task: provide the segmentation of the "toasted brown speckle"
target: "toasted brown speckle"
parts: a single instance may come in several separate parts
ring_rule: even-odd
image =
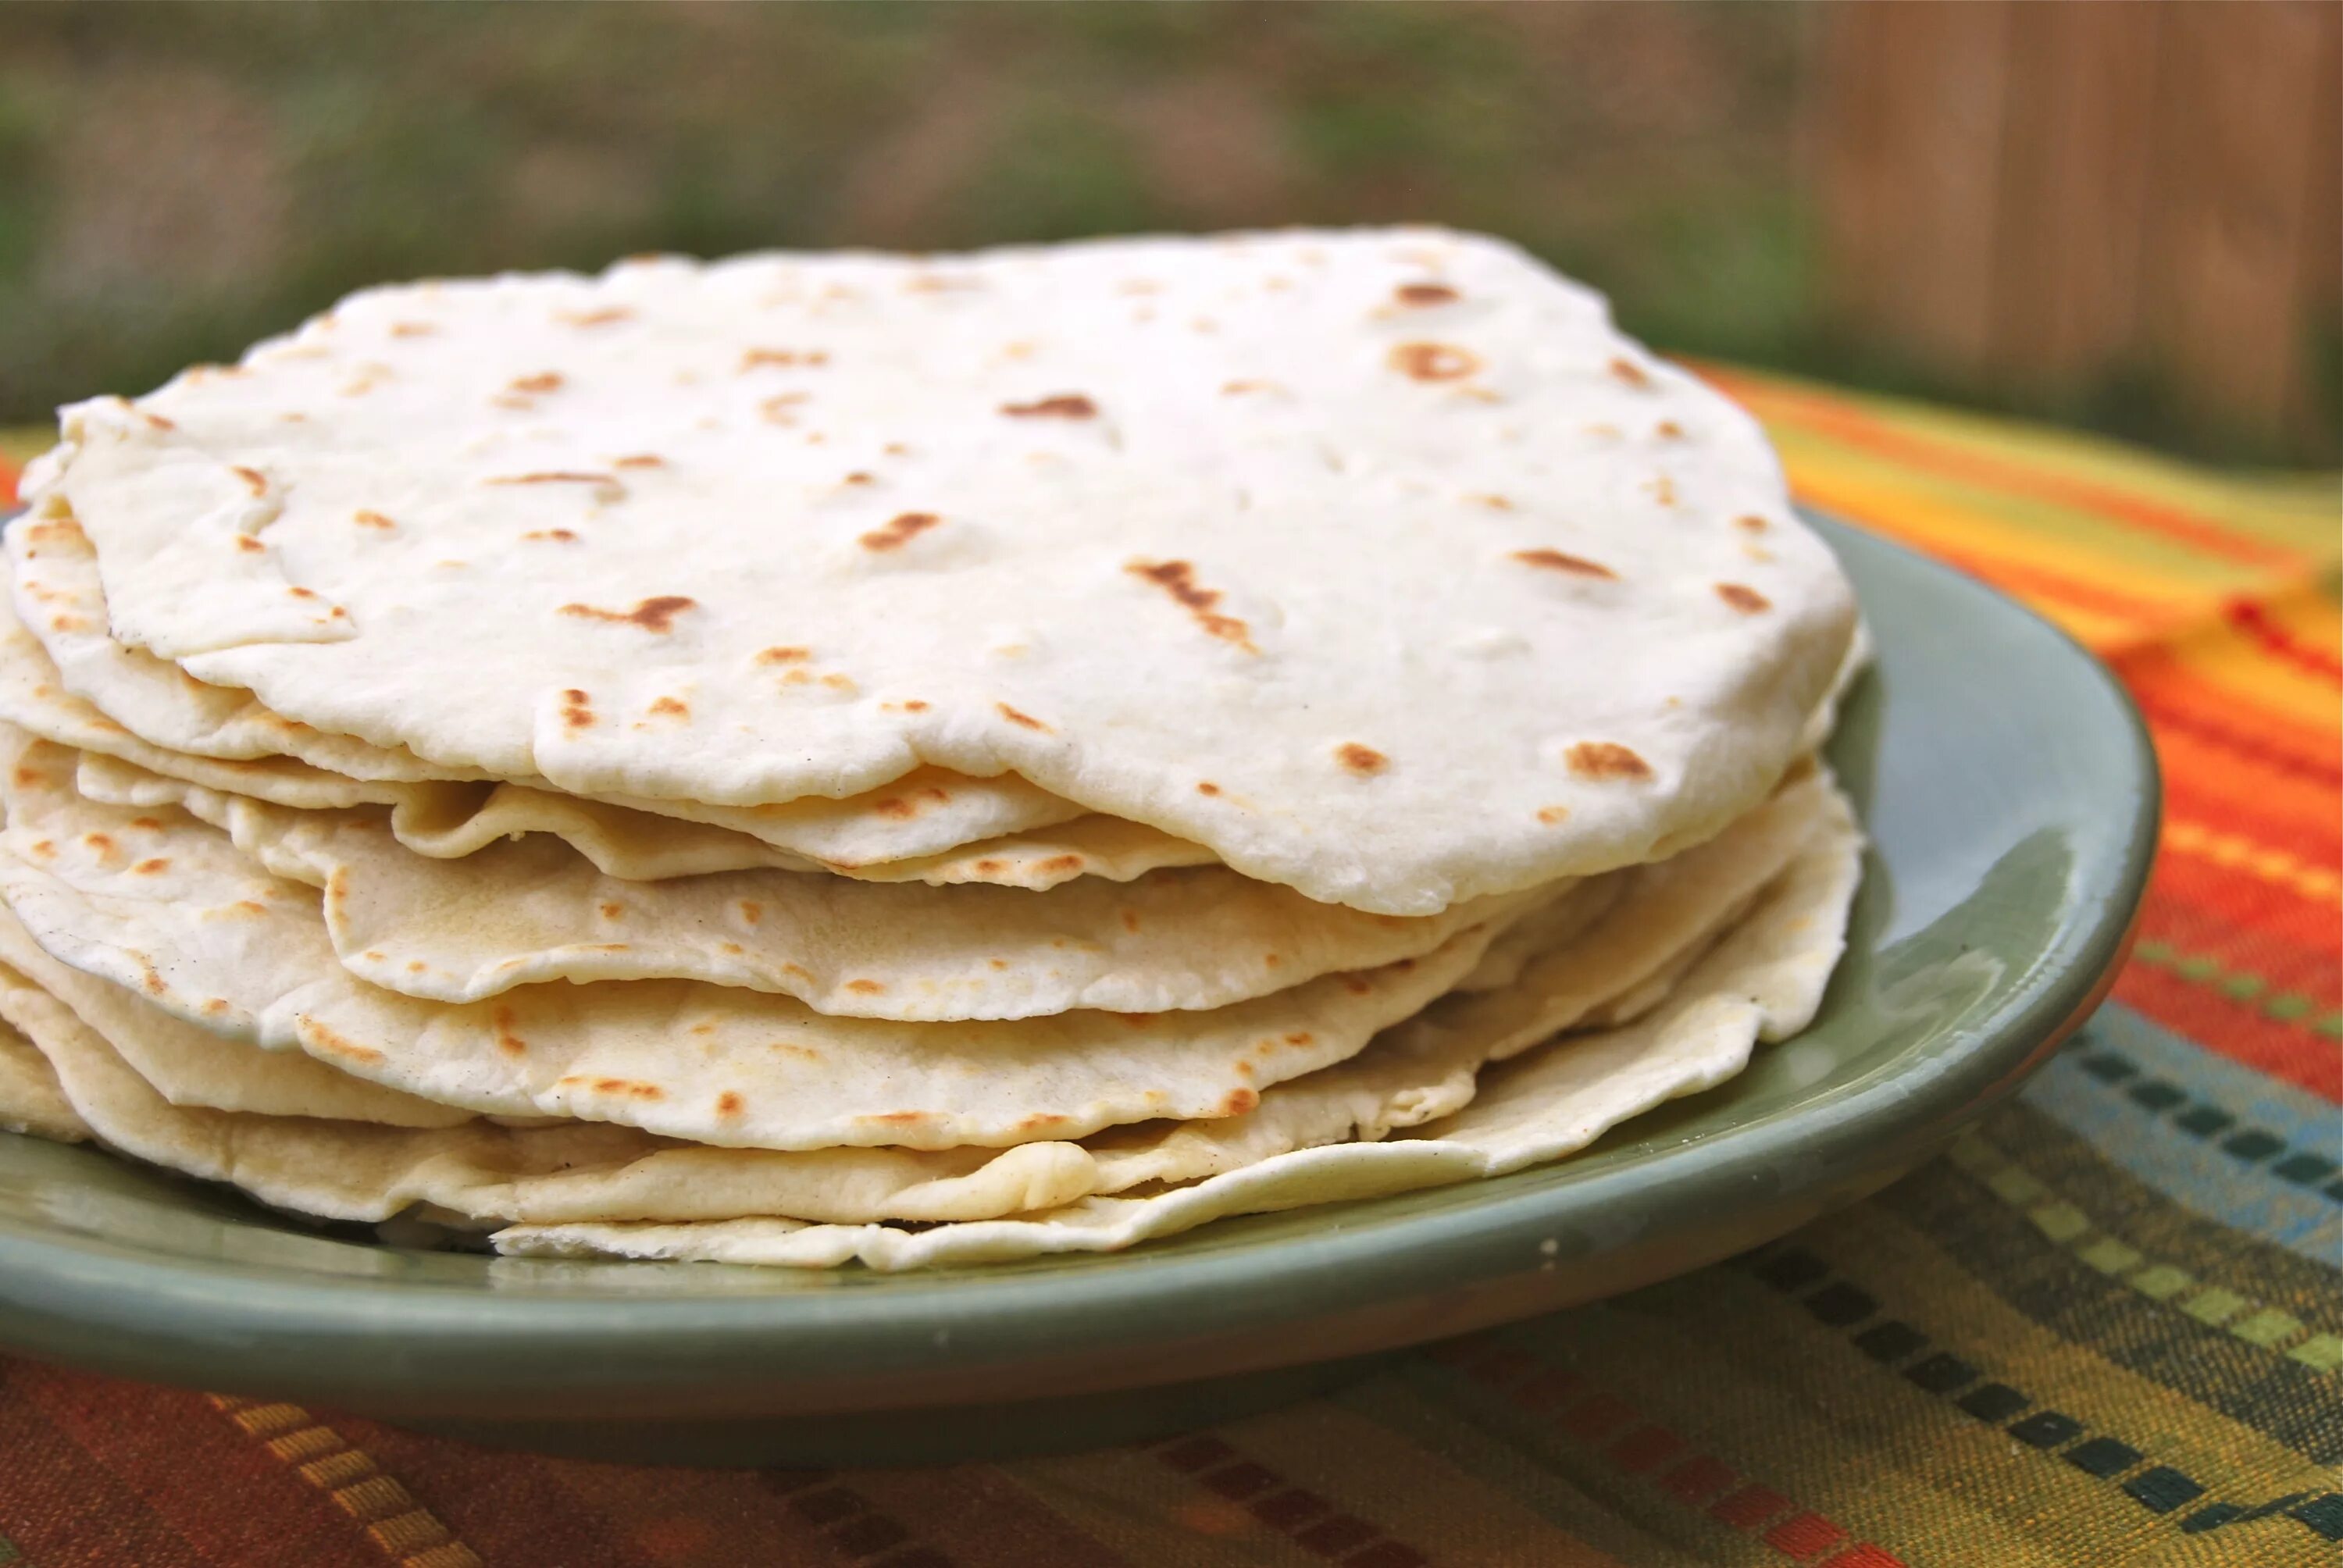
[[[683,596],[664,595],[642,599],[629,611],[617,611],[575,602],[560,607],[559,614],[640,626],[659,636],[672,632],[674,617],[698,608],[696,601]]]
[[[135,873],[144,875],[156,875],[167,870],[170,865],[168,859],[157,857],[141,860],[132,868]]]
[[[236,548],[246,553],[264,553],[266,548],[260,540],[250,535],[239,533],[235,536]]]
[[[1547,548],[1513,551],[1511,558],[1524,565],[1592,578],[1615,579],[1616,573],[1600,563]]]
[[[762,904],[756,900],[743,900],[738,901],[737,907],[743,921],[752,927],[761,922],[763,911]]]
[[[1011,707],[1006,703],[996,703],[996,708],[1001,715],[1021,727],[1046,733],[1051,731],[1051,727],[1040,720]]]
[[[1051,858],[1040,863],[1036,869],[1041,874],[1053,875],[1070,874],[1081,870],[1086,864],[1084,858],[1077,853],[1070,853]]]
[[[811,657],[809,648],[799,646],[781,646],[764,648],[756,657],[757,662],[763,665],[802,662]]]
[[[1468,377],[1482,368],[1482,360],[1470,351],[1455,346],[1426,342],[1414,342],[1394,346],[1386,357],[1387,366],[1399,373],[1423,382],[1446,382]]]
[[[1627,386],[1644,389],[1652,385],[1652,378],[1644,368],[1633,361],[1623,357],[1612,358],[1607,367],[1609,374]]]
[[[1222,1101],[1219,1109],[1222,1114],[1232,1116],[1245,1114],[1255,1109],[1260,1103],[1259,1092],[1250,1088],[1241,1087],[1231,1091]]]
[[[384,530],[393,529],[397,526],[392,519],[378,511],[361,509],[354,513],[353,520],[357,525],[367,528]]]
[[[1541,808],[1536,813],[1536,819],[1542,825],[1552,826],[1556,825],[1564,820],[1569,815],[1568,809],[1563,806],[1556,805]]]
[[[1715,592],[1721,600],[1735,610],[1745,614],[1757,614],[1771,608],[1771,601],[1756,591],[1744,585],[1733,583],[1720,583],[1715,586]]]
[[[1001,405],[1001,413],[1014,417],[1049,417],[1071,419],[1088,419],[1098,416],[1098,407],[1089,397],[1079,394],[1057,394],[1022,404],[1012,403]]]
[[[521,536],[525,541],[576,542],[578,537],[574,531],[567,528],[557,528],[528,530]]]
[[[885,989],[884,984],[872,980],[858,978],[845,982],[845,989],[850,991],[864,995],[875,995],[882,993]]]
[[[1752,533],[1761,533],[1766,531],[1769,526],[1767,520],[1762,517],[1753,514],[1745,514],[1735,518],[1735,526],[1742,530]]]
[[[515,378],[509,385],[509,389],[515,392],[528,394],[548,393],[559,389],[564,384],[564,377],[559,372],[547,371]]]
[[[719,1095],[716,1103],[716,1110],[720,1116],[729,1117],[739,1115],[745,1106],[743,1097],[736,1091],[726,1091]]]
[[[248,467],[236,466],[230,470],[242,479],[255,496],[265,494],[269,487],[266,477],[257,470]]]
[[[1135,561],[1126,564],[1125,571],[1158,585],[1186,608],[1208,633],[1253,654],[1259,651],[1251,639],[1249,628],[1242,619],[1216,612],[1215,608],[1223,597],[1219,590],[1203,588],[1196,583],[1193,565],[1184,560],[1161,562]]]
[[[1373,776],[1385,770],[1390,763],[1388,758],[1376,750],[1356,742],[1349,742],[1336,748],[1333,754],[1346,770],[1362,777]]]
[[[1428,307],[1453,303],[1461,297],[1456,289],[1445,284],[1432,282],[1412,282],[1398,286],[1394,291],[1394,297],[1401,305],[1412,307]]]
[[[920,534],[940,526],[941,519],[938,515],[927,512],[906,512],[897,516],[883,527],[862,534],[859,541],[864,548],[880,552],[896,550]]]
[[[661,696],[649,705],[649,711],[653,714],[678,717],[688,717],[690,711],[687,703],[674,697]]]
[[[1573,775],[1590,779],[1624,779],[1645,780],[1654,777],[1651,767],[1640,755],[1629,748],[1614,742],[1588,741],[1574,744],[1565,754],[1566,764]]]
[[[828,364],[830,357],[826,351],[761,347],[752,347],[744,352],[739,367],[744,371],[764,367],[820,367]]]

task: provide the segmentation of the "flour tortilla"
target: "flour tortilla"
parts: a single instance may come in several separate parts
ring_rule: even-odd
[[[353,1076],[304,1054],[269,1051],[210,1032],[145,1004],[118,986],[57,962],[42,950],[14,915],[0,907],[0,960],[67,1004],[111,1041],[126,1065],[171,1105],[277,1116],[303,1115],[411,1128],[447,1128],[473,1120],[473,1112],[426,1101]]]
[[[319,729],[579,794],[739,807],[864,793],[926,766],[1024,779],[1081,808],[1146,823],[1318,900],[1401,915],[1636,862],[1708,836],[1761,799],[1794,757],[1854,632],[1854,599],[1832,557],[1794,517],[1775,457],[1746,414],[1617,334],[1599,299],[1503,243],[1431,229],[1111,241],[956,257],[777,255],[371,290],[227,370],[194,371],[137,404],[105,397],[65,411],[60,445],[27,478],[37,516],[76,518],[96,550],[113,636]]]
[[[206,1029],[276,1050],[297,1047],[353,1074],[440,1102],[486,1112],[612,1120],[711,1144],[789,1149],[890,1145],[930,1149],[1074,1138],[1124,1121],[1240,1115],[1266,1087],[1353,1056],[1377,1030],[1420,1010],[1473,968],[1499,927],[1471,924],[1423,957],[1334,975],[1212,1011],[1131,1014],[1083,1011],[1007,1021],[904,1023],[822,1016],[792,999],[679,980],[537,984],[463,1006],[416,1000],[361,982],[337,961],[316,890],[270,875],[216,830],[171,814],[89,805],[73,839],[49,833],[20,806],[0,835],[0,892],[45,950]],[[7,770],[12,793],[37,789],[43,773],[70,777],[71,755],[33,745]]]
[[[68,857],[88,831],[126,836],[130,820],[154,820],[138,842],[166,864],[145,873],[104,854],[81,871],[126,900],[224,902],[201,869],[217,862],[235,884],[246,874],[219,859],[217,823],[241,852],[276,875],[324,889],[327,925],[341,965],[367,982],[427,1000],[469,1002],[548,980],[689,979],[795,996],[822,1014],[919,1021],[1035,1017],[1087,1008],[1125,1012],[1206,1010],[1242,1001],[1339,970],[1372,968],[1430,951],[1469,925],[1501,920],[1560,894],[1560,887],[1489,898],[1413,920],[1320,904],[1218,867],[1165,870],[1127,884],[1087,878],[1043,898],[1016,889],[873,884],[789,870],[724,873],[650,883],[619,882],[547,836],[494,844],[458,861],[431,860],[405,849],[377,814],[293,811],[236,797],[192,801],[193,812],[145,816],[80,796],[75,755],[34,740],[5,755],[15,771],[7,797],[22,841],[53,840]]]
[[[79,1142],[93,1136],[90,1129],[67,1101],[45,1057],[20,1033],[12,1027],[0,1027],[0,1131],[45,1138],[60,1142]]]
[[[1676,948],[1707,936],[1702,907],[1779,863],[1785,846],[1805,842],[1807,866],[1845,852],[1844,806],[1810,790],[1776,800],[1668,875],[1664,868],[1626,873],[1626,896],[1607,906],[1583,888],[1575,900],[1588,915],[1617,914],[1585,943],[1538,955],[1527,982],[1535,1001],[1492,1008],[1490,998],[1460,999],[1432,1030],[1413,1023],[1388,1033],[1354,1063],[1270,1089],[1255,1111],[1216,1126],[1163,1125],[1118,1130],[1090,1143],[1030,1143],[1004,1151],[826,1150],[790,1153],[690,1147],[619,1128],[570,1123],[517,1131],[479,1122],[451,1130],[401,1131],[297,1117],[230,1116],[169,1106],[113,1054],[130,1038],[172,1022],[153,1007],[126,996],[106,1012],[112,1023],[101,1037],[40,992],[11,997],[8,972],[0,969],[0,1011],[35,1030],[58,1060],[78,1101],[112,1143],[190,1174],[236,1181],[265,1201],[304,1212],[377,1221],[418,1203],[468,1222],[722,1218],[780,1213],[839,1225],[883,1219],[974,1221],[1068,1203],[1088,1195],[1204,1177],[1309,1145],[1378,1138],[1455,1110],[1470,1099],[1470,1070],[1461,1093],[1453,1081],[1457,1063],[1513,1053],[1542,1023],[1565,1024],[1594,998],[1635,983]],[[1833,912],[1793,898],[1760,914],[1788,926]]]
[[[164,778],[302,810],[386,805],[414,823],[418,842],[455,854],[514,832],[543,831],[601,843],[645,866],[656,865],[666,833],[690,835],[683,854],[703,858],[724,851],[758,865],[769,858],[747,846],[712,851],[706,835],[722,829],[786,853],[777,859],[802,869],[852,872],[868,863],[908,861],[883,879],[925,879],[936,873],[933,858],[986,847],[967,858],[973,864],[1010,848],[1001,837],[1076,821],[1084,811],[1012,776],[979,779],[926,768],[864,796],[844,800],[815,798],[756,808],[709,807],[685,801],[579,800],[527,784],[354,779],[285,756],[235,761],[153,745],[65,688],[45,652],[23,627],[5,596],[0,596],[0,719],[57,744],[95,752]],[[1167,864],[1198,863],[1209,854],[1158,834],[1151,840],[1125,835],[1112,843],[1118,853]]]
[[[1358,1199],[1509,1173],[1582,1150],[1612,1126],[1668,1100],[1714,1087],[1743,1070],[1757,1040],[1785,1039],[1812,1020],[1839,952],[1858,870],[1859,838],[1843,825],[1809,848],[1745,921],[1690,970],[1679,990],[1653,1012],[1613,1030],[1564,1038],[1483,1077],[1479,1095],[1463,1111],[1393,1140],[1339,1143],[1278,1155],[1201,1181],[1146,1196],[1093,1196],[1044,1213],[909,1231],[888,1225],[811,1224],[769,1217],[679,1224],[588,1222],[513,1225],[492,1237],[498,1251],[516,1256],[659,1259],[829,1268],[857,1261],[881,1271],[981,1263],[1061,1252],[1115,1251],[1222,1217]]]

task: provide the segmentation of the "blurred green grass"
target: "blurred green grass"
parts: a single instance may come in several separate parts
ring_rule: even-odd
[[[1795,5],[1149,3],[645,5],[18,4],[0,19],[0,423],[38,423],[62,400],[152,387],[188,362],[223,359],[367,284],[417,276],[599,265],[626,253],[857,245],[923,249],[1135,230],[1412,220],[1505,234],[1612,295],[1624,325],[1660,347],[1904,390],[1954,392],[1832,329],[1799,143],[1817,15]],[[2149,393],[2058,412],[2184,445],[2189,433]]]

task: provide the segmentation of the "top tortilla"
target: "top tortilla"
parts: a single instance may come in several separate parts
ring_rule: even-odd
[[[1745,414],[1617,334],[1601,300],[1500,242],[1426,229],[1111,241],[947,257],[774,255],[371,290],[224,370],[192,371],[138,404],[107,397],[66,409],[61,447],[30,477],[40,513],[78,518],[97,554],[112,635],[298,722],[428,760],[586,793],[741,806],[857,794],[929,764],[982,778],[1010,772],[1070,800],[1203,843],[1241,871],[1328,900],[1398,915],[1653,858],[1754,807],[1791,760],[1853,633],[1854,599],[1826,549],[1794,518],[1773,453]]]

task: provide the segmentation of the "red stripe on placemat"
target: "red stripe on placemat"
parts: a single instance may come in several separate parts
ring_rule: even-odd
[[[602,1513],[590,1499],[563,1486],[545,1473],[554,1462],[531,1455],[484,1449],[450,1439],[424,1436],[376,1422],[337,1413],[329,1419],[351,1443],[365,1450],[452,1532],[495,1568],[653,1568],[654,1560],[630,1545],[623,1524]]]
[[[1756,1534],[1785,1556],[1807,1557],[1850,1539],[1851,1532],[1768,1487],[1747,1480],[1714,1455],[1694,1452],[1684,1439],[1644,1417],[1635,1406],[1618,1395],[1513,1346],[1475,1336],[1427,1347],[1428,1355],[1581,1442],[1599,1447],[1609,1462],[1631,1474],[1645,1474],[1657,1492],[1737,1530]],[[1874,1543],[1857,1541],[1827,1560],[1829,1564],[1861,1564],[1867,1568],[1905,1568],[1903,1561]],[[1557,1372],[1568,1379],[1569,1398],[1556,1400],[1545,1395]]]
[[[45,1568],[51,1564],[139,1564],[143,1568],[218,1568],[220,1560],[207,1556],[150,1507],[144,1495],[46,1414],[39,1403],[20,1386],[20,1380],[35,1370],[31,1362],[0,1362],[0,1455],[5,1455],[0,1481],[0,1531],[12,1542],[25,1568]]]
[[[60,1368],[21,1362],[11,1364],[10,1386],[81,1449],[86,1460],[71,1473],[75,1488],[93,1484],[92,1467],[100,1467],[138,1497],[158,1523],[187,1544],[193,1560],[246,1568],[387,1568],[392,1563],[353,1519],[236,1427],[201,1394],[118,1381]],[[37,1568],[71,1558],[20,1535],[17,1543]],[[147,1563],[147,1557],[127,1553],[86,1561]]]
[[[2115,999],[2212,1051],[2338,1104],[2343,1104],[2343,1052],[2329,1042],[2305,1047],[2302,1033],[2155,966],[2135,960],[2125,968],[2113,990]]]
[[[2258,647],[2297,668],[2337,684],[2343,684],[2343,660],[2327,650],[2298,638],[2272,617],[2265,605],[2254,599],[2242,598],[2230,600],[2224,607],[2225,618],[2252,639]]]
[[[1784,420],[1936,476],[2072,508],[2142,532],[2156,534],[2209,555],[2247,564],[2294,567],[2304,561],[2300,552],[2242,536],[2218,520],[2173,505],[1963,445],[1896,428],[1857,407],[1700,363],[1694,368],[1735,399],[1765,404]]]

